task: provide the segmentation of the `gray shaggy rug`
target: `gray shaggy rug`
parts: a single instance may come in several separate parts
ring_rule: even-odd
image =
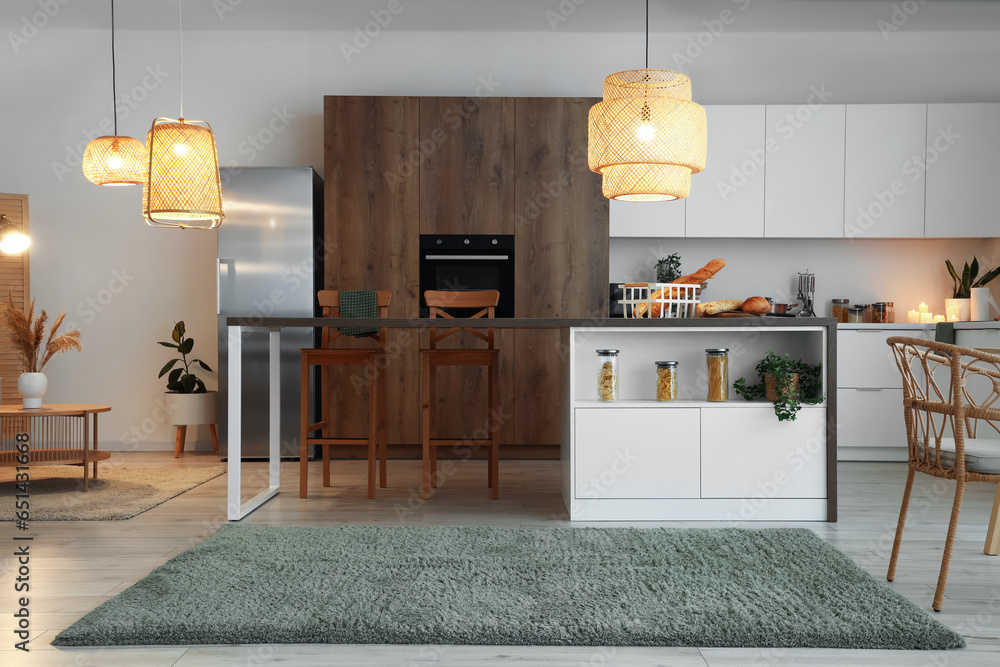
[[[212,538],[174,558],[61,633],[52,644],[64,646],[283,643],[555,645],[738,647],[819,647],[885,649],[944,649],[964,646],[963,638],[856,565],[853,561],[807,529],[698,529],[634,528],[504,529],[481,527],[280,527],[223,525]]]

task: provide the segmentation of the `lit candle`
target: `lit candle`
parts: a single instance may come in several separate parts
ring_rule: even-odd
[[[918,308],[920,313],[923,314],[928,313],[929,310],[928,307],[925,303],[921,303]]]
[[[933,323],[933,314],[928,312],[921,312],[920,317],[920,323]]]
[[[920,323],[920,312],[916,310],[908,310],[908,323]]]
[[[948,321],[958,321],[959,319],[960,306],[956,304],[946,304],[946,312]]]
[[[943,315],[935,315],[932,322],[936,323],[941,322],[945,322],[945,316]]]
[[[947,321],[954,322],[960,321],[958,319],[958,315],[956,314],[949,314],[947,320]]]

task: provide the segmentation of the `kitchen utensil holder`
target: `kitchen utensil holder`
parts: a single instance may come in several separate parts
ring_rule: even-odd
[[[636,308],[641,304],[647,305],[637,317],[650,318],[681,318],[696,317],[696,307],[700,302],[700,293],[705,284],[656,283],[627,283],[619,285],[622,290],[623,297],[620,301],[626,318],[636,318]]]

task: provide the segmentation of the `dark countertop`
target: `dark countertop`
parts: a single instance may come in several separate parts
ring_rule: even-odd
[[[513,329],[559,329],[573,327],[664,328],[710,327],[744,329],[749,328],[821,326],[835,328],[838,320],[831,318],[760,317],[686,318],[590,318],[495,318],[491,320],[484,319],[404,318],[293,318],[271,317],[229,317],[226,321],[227,325],[269,329],[297,327],[372,327],[424,329],[433,327],[442,328],[455,327]]]

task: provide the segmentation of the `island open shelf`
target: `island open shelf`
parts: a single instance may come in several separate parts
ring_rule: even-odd
[[[563,495],[571,520],[724,520],[729,521],[836,520],[835,418],[836,338],[833,320],[818,320],[754,327],[738,319],[728,328],[716,322],[702,328],[690,320],[681,326],[625,326],[571,327],[563,330],[562,343],[568,368],[564,376]],[[746,401],[733,392],[732,383],[741,376],[751,385],[758,381],[754,366],[770,351],[822,366],[823,402],[803,405],[794,421],[779,422],[769,401]],[[707,402],[707,371],[705,348],[729,348],[729,401]],[[619,400],[611,402],[597,400],[597,349],[619,349]],[[655,401],[655,360],[678,360],[678,400],[667,402]]]

